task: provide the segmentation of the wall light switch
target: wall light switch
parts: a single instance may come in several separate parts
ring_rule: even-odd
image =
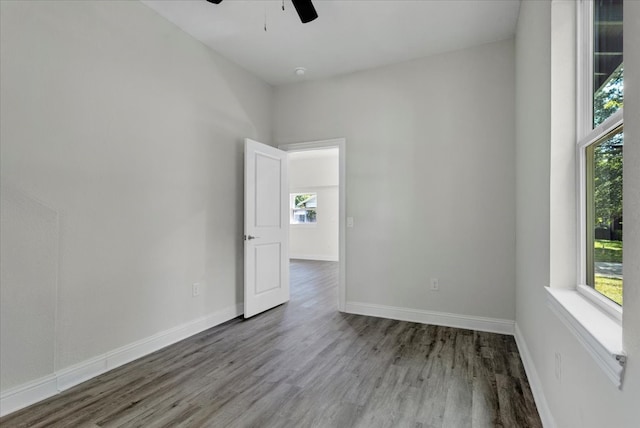
[[[352,217],[347,217],[346,222],[346,226],[349,228],[353,228],[354,226],[354,218]]]

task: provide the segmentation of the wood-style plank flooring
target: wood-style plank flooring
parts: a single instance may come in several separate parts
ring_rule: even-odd
[[[396,427],[426,428],[431,427],[542,427],[514,340],[510,336],[339,313],[337,309],[337,263],[293,260],[291,264],[291,302],[248,320],[235,319],[93,379],[52,398],[0,419],[1,427]]]

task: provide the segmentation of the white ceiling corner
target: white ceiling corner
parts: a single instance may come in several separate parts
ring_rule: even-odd
[[[192,36],[223,56],[273,85],[323,78],[391,64],[513,37],[521,0],[313,0],[319,18],[307,24],[301,23],[290,0],[285,0],[285,11],[282,11],[282,0],[225,0],[216,5],[203,0],[140,0],[145,4]],[[303,77],[295,76],[295,67],[305,67],[308,71]],[[263,31],[266,16],[267,31]]]

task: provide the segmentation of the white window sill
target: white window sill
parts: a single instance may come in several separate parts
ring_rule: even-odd
[[[622,345],[622,327],[620,322],[600,309],[577,291],[573,289],[561,289],[546,287],[547,293],[547,303],[550,308],[577,338],[586,349],[610,380],[619,388],[621,388],[626,358]]]

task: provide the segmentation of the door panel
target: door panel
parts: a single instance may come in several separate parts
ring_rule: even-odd
[[[273,157],[256,151],[255,156],[255,164],[256,168],[255,175],[256,205],[255,216],[255,227],[279,227],[281,224],[281,212],[280,177],[282,168],[281,161],[278,157]]]
[[[280,269],[274,269],[281,265],[281,246],[278,242],[272,244],[256,245],[254,250],[256,263],[255,274],[255,294],[257,295],[277,289],[281,287]]]

